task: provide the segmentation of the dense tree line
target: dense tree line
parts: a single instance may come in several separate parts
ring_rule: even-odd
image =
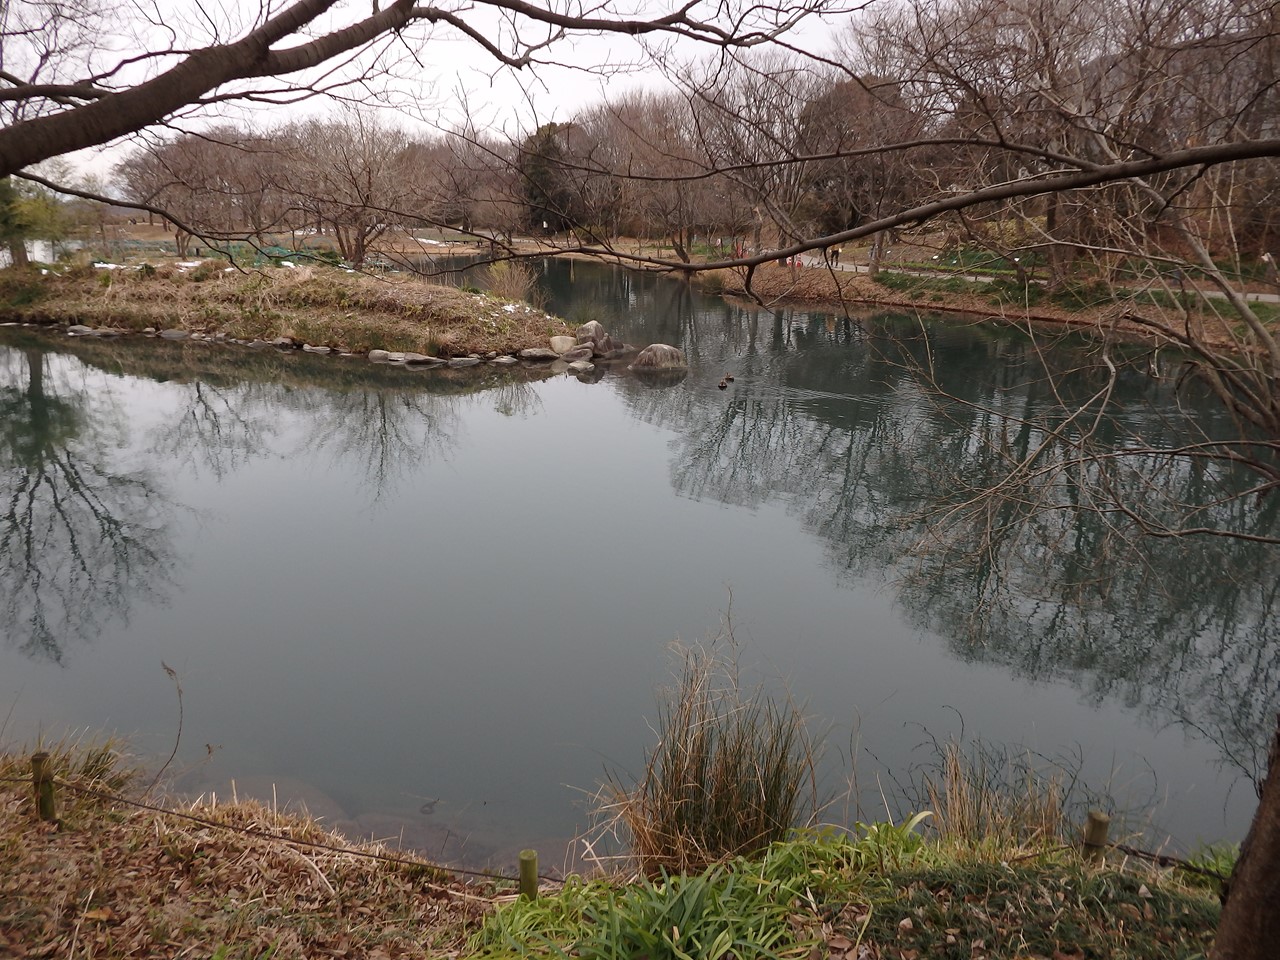
[[[1270,4],[1227,5],[1208,0],[1177,4],[1140,0],[1126,4],[935,0],[929,3],[872,6],[846,28],[838,53],[821,63],[784,51],[715,55],[680,71],[673,86],[632,92],[511,138],[467,127],[412,137],[383,114],[351,108],[335,119],[265,128],[221,126],[158,141],[139,151],[121,169],[130,199],[162,207],[185,227],[216,237],[319,230],[332,235],[344,257],[359,263],[369,242],[390,226],[445,225],[505,238],[518,232],[567,233],[579,245],[614,250],[621,236],[661,239],[686,263],[698,252],[726,262],[795,246],[819,248],[861,235],[877,239],[934,213],[933,235],[942,249],[962,242],[988,248],[1055,285],[1086,271],[1109,279],[1132,271],[1137,258],[1169,268],[1140,270],[1147,283],[1167,285],[1176,264],[1196,260],[1199,246],[1218,264],[1251,264],[1276,242],[1277,167],[1266,146],[1280,129],[1275,12]]]

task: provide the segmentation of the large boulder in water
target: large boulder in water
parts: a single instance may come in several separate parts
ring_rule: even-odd
[[[593,344],[598,343],[608,335],[602,324],[596,320],[592,320],[579,326],[575,332],[575,340],[580,344],[589,342]]]
[[[599,321],[593,320],[579,326],[575,332],[575,338],[578,345],[591,345],[594,356],[599,357],[616,350],[622,345],[615,341]]]
[[[627,369],[641,373],[648,372],[687,369],[687,363],[683,352],[676,347],[665,344],[651,344],[640,351]]]

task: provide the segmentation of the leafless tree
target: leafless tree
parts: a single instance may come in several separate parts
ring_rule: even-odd
[[[371,242],[394,226],[401,226],[403,216],[412,208],[417,187],[411,173],[409,140],[402,130],[379,121],[374,115],[359,111],[349,111],[336,120],[310,122],[290,127],[276,134],[289,160],[284,166],[286,192],[307,221],[316,223],[333,237],[344,260],[358,267],[364,264]]]
[[[178,225],[175,235],[179,256],[186,256],[194,233],[213,239],[252,238],[261,241],[266,233],[287,228],[291,205],[280,177],[285,165],[281,151],[286,145],[274,136],[252,133],[230,125],[221,125],[199,134],[188,134],[151,144],[132,153],[116,171],[129,200],[165,210]]]
[[[321,92],[358,92],[390,58],[428,58],[427,48],[447,37],[465,39],[498,67],[527,68],[552,59],[557,43],[576,34],[597,33],[693,39],[729,47],[765,43],[785,32],[810,13],[831,6],[822,0],[809,0],[793,5],[710,8],[705,19],[695,3],[639,18],[606,4],[581,12],[511,0],[487,0],[460,10],[396,0],[364,17],[334,0],[267,0],[247,9],[201,4],[166,14],[129,4],[106,8],[81,0],[47,0],[6,6],[0,34],[3,50],[0,101],[7,106],[8,122],[0,132],[0,177],[42,160],[128,136],[193,111],[231,100],[289,102]],[[118,52],[108,38],[121,35],[137,41],[137,49]]]

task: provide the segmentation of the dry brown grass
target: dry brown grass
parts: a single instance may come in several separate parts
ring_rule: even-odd
[[[680,873],[697,872],[714,862],[763,850],[817,811],[815,759],[818,748],[795,704],[772,697],[761,688],[742,690],[734,657],[712,642],[691,648],[676,647],[682,665],[678,684],[661,705],[657,723],[658,744],[648,752],[640,780],[633,785],[612,777],[598,796],[596,813],[601,835],[625,836],[635,868],[648,876],[663,870]],[[722,637],[732,650],[731,627]]]
[[[174,328],[246,339],[286,337],[355,352],[377,348],[449,355],[490,352],[511,353],[530,346],[543,346],[550,335],[569,332],[564,322],[533,306],[472,293],[411,277],[377,278],[322,266],[229,270],[209,260],[203,266],[183,272],[172,264],[149,270],[123,269],[108,271],[84,267],[44,277],[7,271],[0,281],[0,313],[8,320],[73,323],[133,330]]]
[[[206,824],[59,787],[60,828],[34,818],[30,784],[28,755],[0,754],[0,957],[280,957],[354,956],[373,958],[437,957],[459,951],[489,903],[480,889],[452,882],[425,863],[405,866],[356,856],[357,851],[384,852],[378,846],[354,846],[302,816],[279,813],[257,803],[222,803],[210,800],[170,808],[200,818]],[[116,762],[103,762],[110,752],[96,751],[86,764],[82,752],[56,752],[57,776],[88,790],[112,793],[123,786]],[[320,849],[246,834],[238,827],[336,848]]]
[[[496,297],[515,302],[527,302],[539,307],[544,305],[545,301],[537,284],[537,275],[527,263],[518,261],[500,261],[491,264],[486,268],[480,280],[482,287]]]
[[[1011,757],[1006,752],[995,756],[989,751],[966,751],[957,741],[948,741],[941,746],[940,764],[936,772],[922,777],[930,808],[934,813],[933,826],[941,839],[961,844],[998,843],[1014,848],[1061,841],[1070,829],[1063,806],[1068,780],[1066,773],[1060,770],[1040,771],[1030,755]]]

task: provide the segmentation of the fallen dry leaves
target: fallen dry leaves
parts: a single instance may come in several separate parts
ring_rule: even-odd
[[[365,957],[395,960],[456,955],[487,906],[484,890],[452,881],[428,865],[404,866],[359,857],[358,851],[393,852],[352,844],[299,816],[275,813],[257,803],[191,805],[172,809],[195,813],[217,824],[211,827],[118,803],[60,793],[62,827],[38,821],[31,810],[30,784],[0,781],[0,957],[153,958],[212,957],[222,948],[226,957]],[[236,826],[333,846],[338,850],[304,848],[239,832]],[[11,779],[16,771],[12,765],[0,774]]]

